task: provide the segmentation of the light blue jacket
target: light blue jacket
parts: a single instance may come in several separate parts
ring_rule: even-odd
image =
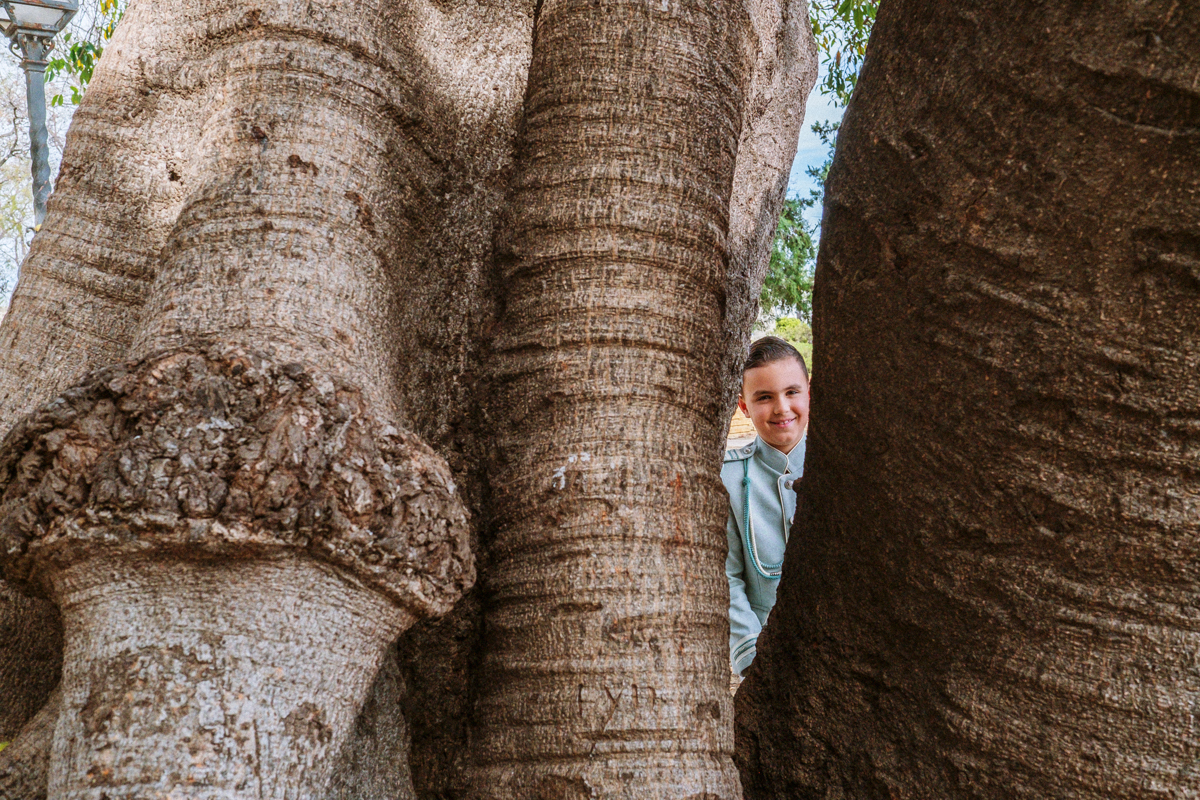
[[[740,676],[755,657],[757,639],[775,602],[776,592],[796,500],[793,484],[802,475],[806,441],[802,440],[786,455],[757,438],[750,445],[726,451],[721,477],[730,497],[730,510],[727,521],[728,552],[726,570],[730,591],[730,660],[735,671]],[[749,488],[750,503],[745,502]]]

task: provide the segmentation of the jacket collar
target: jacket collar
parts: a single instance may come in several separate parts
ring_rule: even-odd
[[[789,471],[797,474],[802,471],[806,445],[806,437],[801,439],[789,454],[785,454],[771,446],[758,437],[756,441],[755,455],[764,465],[777,474],[783,474]]]

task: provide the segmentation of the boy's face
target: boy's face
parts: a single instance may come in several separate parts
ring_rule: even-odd
[[[806,429],[809,413],[809,385],[800,363],[794,358],[786,358],[744,371],[743,384],[738,403],[740,408],[753,423],[760,437],[768,444],[786,454],[800,441]]]

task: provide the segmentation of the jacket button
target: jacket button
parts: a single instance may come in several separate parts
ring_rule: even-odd
[[[748,454],[752,453],[753,447],[752,445],[743,448],[743,452],[747,454]]]
[[[784,480],[783,485],[784,489],[788,490],[792,489],[794,481],[792,480]]]

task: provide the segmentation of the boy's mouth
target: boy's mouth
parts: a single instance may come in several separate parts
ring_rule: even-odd
[[[769,424],[781,428],[790,426],[794,422],[796,418],[788,418],[790,419],[775,421],[770,421]]]

